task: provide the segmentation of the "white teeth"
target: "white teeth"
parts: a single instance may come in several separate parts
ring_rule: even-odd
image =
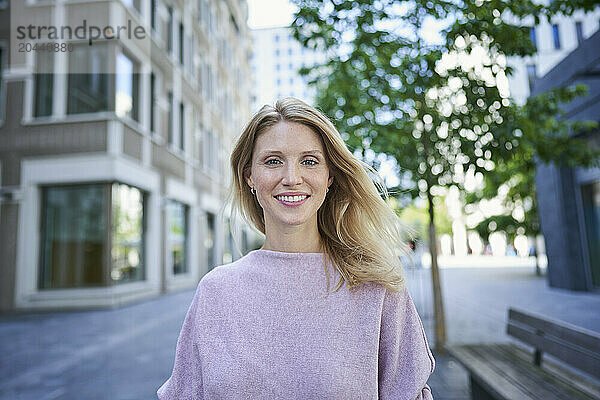
[[[290,202],[296,202],[301,201],[307,198],[309,196],[305,195],[303,196],[277,196],[275,197],[279,200]]]

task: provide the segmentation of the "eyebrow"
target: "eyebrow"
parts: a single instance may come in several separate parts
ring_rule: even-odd
[[[283,152],[275,150],[265,150],[261,152],[260,151],[259,156],[260,156],[264,154],[278,154],[283,155]],[[304,151],[300,153],[302,155],[312,153],[317,153],[322,155],[322,152],[318,150],[310,150],[308,151]]]

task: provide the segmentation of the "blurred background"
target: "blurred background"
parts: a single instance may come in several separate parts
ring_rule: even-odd
[[[379,172],[389,193],[388,201],[414,234],[406,239],[411,252],[405,256],[407,282],[438,362],[429,383],[436,399],[466,399],[472,396],[468,370],[444,351],[447,345],[512,342],[505,329],[508,308],[515,307],[598,334],[600,325],[600,8],[596,2],[471,0],[459,3],[442,1],[187,0],[0,0],[0,399],[150,399],[171,373],[177,336],[198,281],[213,267],[231,262],[263,244],[262,234],[230,215],[225,199],[230,184],[229,157],[234,141],[253,112],[281,97],[294,96],[318,107],[333,120],[351,151]]]

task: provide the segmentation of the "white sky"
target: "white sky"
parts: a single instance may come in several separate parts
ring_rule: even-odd
[[[248,0],[249,12],[248,24],[250,28],[256,29],[257,28],[275,27],[288,26],[292,21],[292,15],[296,8],[287,0]]]

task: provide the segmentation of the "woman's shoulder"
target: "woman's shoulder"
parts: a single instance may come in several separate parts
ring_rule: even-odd
[[[221,284],[225,282],[233,276],[240,273],[246,263],[244,262],[243,257],[239,259],[227,264],[218,265],[210,270],[201,278],[200,283],[207,284]]]

